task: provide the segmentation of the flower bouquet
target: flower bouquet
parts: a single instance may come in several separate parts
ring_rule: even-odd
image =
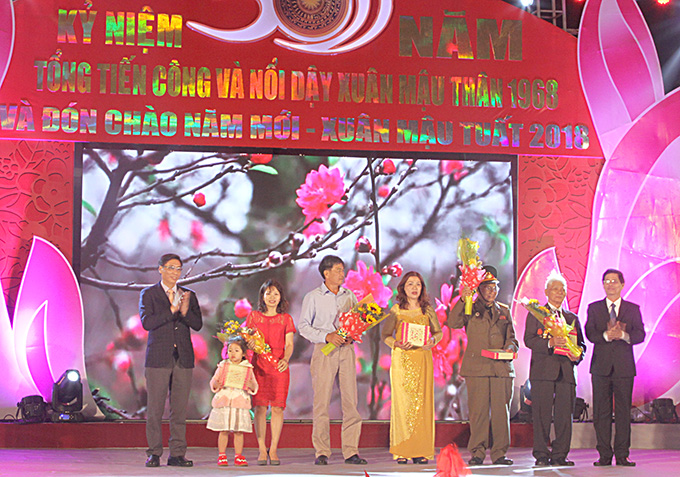
[[[227,341],[231,335],[238,335],[242,337],[247,341],[252,340],[252,345],[249,343],[254,352],[260,356],[260,358],[269,363],[276,369],[278,361],[273,355],[270,345],[266,343],[264,338],[260,331],[256,329],[242,327],[240,323],[234,320],[231,320],[225,323],[221,331],[217,333],[217,338],[223,343]]]
[[[361,342],[361,335],[367,330],[371,328],[387,317],[387,314],[375,302],[371,294],[369,294],[350,310],[342,314],[339,319],[340,327],[335,331],[343,338],[351,337],[354,341]],[[326,356],[337,347],[331,343],[327,343],[321,350]]]
[[[534,299],[528,299],[525,297],[519,301],[532,315],[542,323],[545,329],[544,337],[550,336],[566,338],[566,348],[571,355],[578,358],[582,353],[582,349],[574,343],[570,336],[575,326],[567,324],[563,317],[551,312],[548,308],[539,304],[538,300]]]
[[[460,269],[462,273],[461,278],[461,283],[474,291],[480,284],[483,279],[485,271],[482,268],[482,263],[477,254],[479,248],[479,244],[466,238],[460,238],[458,245],[458,257],[461,262]],[[472,315],[473,295],[465,297],[465,315]]]

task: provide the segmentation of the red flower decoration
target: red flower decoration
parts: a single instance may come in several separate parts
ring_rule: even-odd
[[[251,303],[250,305],[249,301],[245,298],[239,300],[235,303],[234,310],[236,317],[240,319],[244,318],[251,312],[252,308]]]
[[[338,168],[328,169],[325,165],[321,165],[318,171],[311,171],[307,174],[305,182],[296,192],[297,196],[296,202],[302,209],[303,214],[310,220],[316,218],[324,218],[328,216],[330,207],[336,203],[340,203],[345,193],[343,178]]]
[[[205,195],[200,192],[198,192],[194,194],[193,199],[194,204],[199,207],[203,207],[206,203]]]
[[[357,271],[351,270],[348,273],[344,285],[354,293],[359,301],[371,293],[376,303],[383,308],[387,306],[389,300],[392,296],[393,292],[390,288],[383,285],[381,275],[373,270],[373,267],[367,267],[363,261],[357,261]]]
[[[273,155],[271,154],[251,154],[250,159],[254,164],[266,164],[272,161]]]
[[[384,198],[388,196],[391,190],[391,188],[383,185],[378,188],[378,196]]]
[[[394,163],[391,159],[385,159],[382,163],[382,172],[385,174],[392,174],[396,171],[396,167]]]

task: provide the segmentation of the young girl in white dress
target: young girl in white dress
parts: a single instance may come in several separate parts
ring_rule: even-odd
[[[222,352],[223,360],[219,363],[214,375],[210,382],[211,390],[216,393],[212,401],[212,409],[208,419],[207,428],[219,432],[218,441],[218,465],[223,466],[229,465],[226,453],[230,431],[234,434],[235,466],[248,466],[247,462],[243,454],[244,432],[252,432],[252,425],[250,412],[251,406],[250,396],[257,393],[258,385],[252,370],[252,366],[246,359],[247,344],[241,336],[231,336],[224,345]],[[230,387],[234,383],[226,381],[231,367],[234,373],[245,371],[246,378],[242,387]]]

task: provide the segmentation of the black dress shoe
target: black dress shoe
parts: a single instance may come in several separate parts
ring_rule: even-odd
[[[185,459],[185,457],[183,456],[172,456],[168,458],[167,464],[168,466],[191,467],[193,466],[193,461]]]
[[[412,459],[414,464],[428,464],[428,459],[424,457],[417,457]]]
[[[367,460],[362,458],[357,454],[355,454],[349,458],[345,459],[345,464],[363,465],[367,464]]]
[[[575,464],[574,462],[569,460],[566,458],[557,458],[551,460],[551,465],[554,466],[574,466]]]
[[[472,457],[468,462],[469,465],[473,465],[474,466],[483,464],[483,459],[479,457]]]
[[[600,459],[600,460],[594,462],[593,465],[599,467],[607,466],[611,466],[611,460],[604,460]]]
[[[399,464],[406,464],[408,463],[408,459],[406,458],[399,458],[395,461]]]
[[[626,457],[621,459],[616,459],[616,465],[619,466],[623,466],[632,467],[636,466],[636,463],[632,461],[631,461]]]
[[[513,465],[514,463],[514,461],[504,456],[495,460],[493,463],[496,465]]]
[[[147,467],[159,467],[160,463],[160,457],[156,455],[149,455],[147,459],[145,465]]]
[[[315,460],[314,464],[317,465],[328,465],[328,457],[324,455],[319,455]]]
[[[536,459],[535,463],[535,467],[545,467],[550,466],[550,462],[548,458],[546,457],[540,457]]]

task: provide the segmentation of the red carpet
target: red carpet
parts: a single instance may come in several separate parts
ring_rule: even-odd
[[[109,421],[107,422],[26,424],[10,423],[0,423],[0,448],[117,448],[146,447],[145,421]],[[312,421],[296,421],[284,423],[280,448],[311,448]],[[469,436],[469,427],[467,423],[447,422],[437,422],[436,427],[436,447],[442,447],[451,442],[455,442],[459,447],[466,447]],[[360,448],[389,447],[389,421],[364,421],[360,443]],[[214,447],[216,442],[216,433],[206,428],[206,421],[190,421],[187,425],[187,440],[190,447]],[[511,426],[511,442],[514,447],[531,447],[533,441],[531,424],[513,424]],[[331,422],[331,438],[333,447],[340,447],[341,422]],[[255,434],[246,434],[245,447],[257,447]],[[169,434],[167,422],[164,426],[165,443]]]

